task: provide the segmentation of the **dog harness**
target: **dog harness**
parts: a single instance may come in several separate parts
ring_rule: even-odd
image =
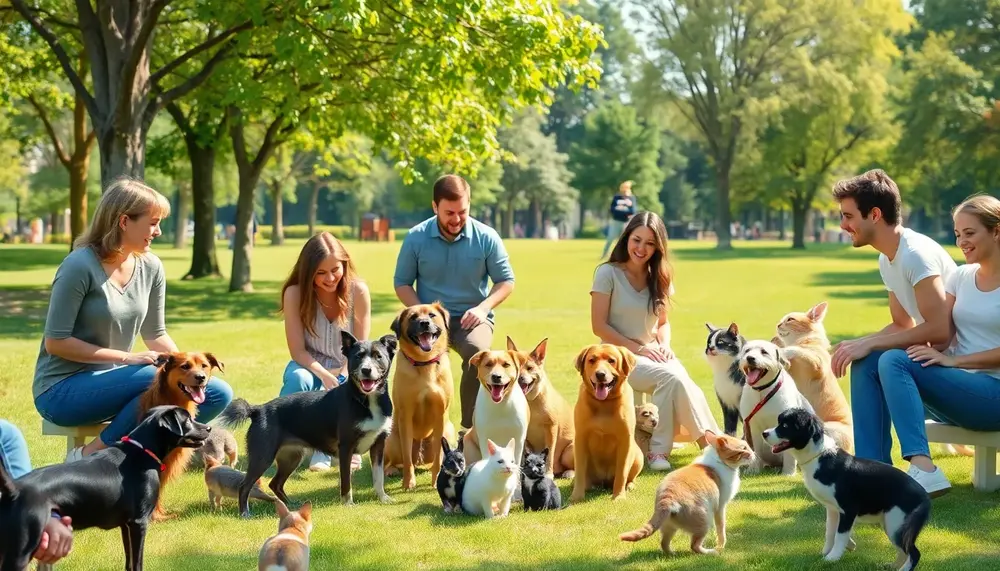
[[[443,357],[444,353],[438,355],[429,360],[425,361],[418,361],[403,353],[403,356],[408,360],[412,366],[419,367],[424,366],[436,363]]]
[[[148,449],[144,447],[141,443],[132,439],[127,436],[123,436],[121,439],[122,442],[126,442],[134,445],[147,454],[159,464],[160,472],[165,471],[165,466],[161,459],[154,453]]]
[[[753,408],[751,412],[744,420],[744,437],[752,448],[754,447],[753,440],[753,436],[750,427],[750,421],[759,411],[777,392],[781,388],[782,382],[780,375],[776,380],[770,384],[759,388],[755,387],[750,387],[759,392],[773,386],[772,390],[766,394],[762,400]]]

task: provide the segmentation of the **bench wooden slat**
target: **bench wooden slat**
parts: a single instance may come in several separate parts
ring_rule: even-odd
[[[1000,475],[997,471],[997,454],[1000,449],[1000,432],[982,432],[968,430],[955,426],[926,419],[925,426],[928,442],[947,443],[971,445],[975,446],[974,457],[974,466],[972,478],[974,490],[992,492],[1000,489]]]

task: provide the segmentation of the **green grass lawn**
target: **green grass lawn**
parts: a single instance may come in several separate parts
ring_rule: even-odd
[[[494,521],[444,514],[427,471],[418,472],[417,490],[403,493],[398,476],[387,481],[387,490],[397,503],[387,506],[375,502],[367,456],[364,468],[354,476],[355,507],[340,506],[337,470],[317,475],[301,469],[286,486],[294,502],[313,500],[315,526],[311,540],[313,569],[649,569],[870,569],[893,560],[896,553],[880,530],[864,526],[856,532],[859,549],[832,566],[822,563],[824,513],[803,488],[800,474],[788,479],[772,472],[746,479],[728,514],[728,546],[720,558],[690,555],[686,533],[674,538],[675,558],[662,558],[658,536],[636,544],[618,541],[618,533],[640,526],[651,514],[654,490],[663,474],[643,472],[636,488],[622,503],[611,503],[609,492],[590,492],[586,501],[557,513],[512,512],[508,518]],[[771,339],[776,321],[789,310],[804,310],[822,299],[831,302],[826,324],[833,341],[881,328],[889,317],[873,251],[833,245],[792,253],[785,244],[739,243],[733,253],[719,254],[708,244],[672,243],[677,293],[671,316],[674,351],[706,393],[720,424],[721,418],[703,353],[706,320],[721,326],[735,319],[747,337]],[[254,293],[226,294],[226,281],[181,282],[190,253],[161,246],[157,251],[168,272],[168,330],[182,349],[211,350],[225,362],[225,377],[238,395],[256,404],[277,396],[288,355],[277,310],[278,290],[302,243],[281,247],[259,246],[253,256]],[[517,277],[516,291],[499,310],[494,347],[501,348],[508,334],[523,348],[549,337],[547,372],[555,385],[571,404],[576,400],[578,378],[572,364],[581,346],[596,341],[589,327],[589,288],[602,244],[597,241],[552,242],[517,240],[507,242]],[[40,435],[40,419],[31,402],[30,385],[48,301],[47,288],[66,247],[0,247],[0,414],[25,430],[35,467],[63,461],[64,440]],[[150,569],[195,570],[244,570],[254,568],[260,543],[277,529],[273,507],[255,502],[252,520],[239,519],[235,501],[227,501],[223,513],[211,514],[201,473],[194,469],[165,491],[165,506],[183,517],[151,527],[145,553]],[[930,523],[919,541],[925,569],[994,569],[1000,552],[1000,494],[978,494],[971,489],[971,458],[936,458],[955,486],[951,494],[935,500]],[[392,292],[392,275],[398,244],[348,243],[373,296],[373,336],[384,334],[400,305]],[[121,569],[124,560],[118,531],[87,530],[77,534],[73,554],[58,568],[68,570]],[[675,467],[688,464],[697,452],[690,444],[670,458]],[[222,245],[219,260],[228,273],[231,253]],[[571,492],[571,481],[557,480],[565,500]],[[451,418],[459,422],[457,390]],[[460,360],[451,354],[457,383]]]

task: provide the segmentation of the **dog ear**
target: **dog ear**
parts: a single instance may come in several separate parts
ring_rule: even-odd
[[[214,354],[210,353],[203,353],[208,361],[213,367],[218,369],[222,372],[224,372],[224,365],[222,361],[218,360]]]
[[[790,362],[788,358],[784,349],[776,346],[776,354],[778,361],[782,368],[786,369],[790,368]]]
[[[358,341],[356,337],[347,330],[341,330],[342,353],[346,356],[350,348],[354,346]]]
[[[506,338],[506,346],[507,350],[512,351],[517,351],[516,345],[515,344],[509,335]]]
[[[583,367],[588,354],[592,346],[587,346],[582,349],[578,355],[575,362],[575,367],[578,372],[582,374],[583,372]]]
[[[297,511],[302,518],[307,521],[307,522],[311,520],[311,515],[312,507],[310,501],[306,501]]]
[[[823,301],[810,308],[807,313],[807,316],[813,323],[822,322],[825,316],[827,311],[828,305],[826,301]]]
[[[169,407],[161,413],[158,421],[160,426],[167,429],[173,434],[179,437],[183,437],[185,433],[184,426],[184,419],[183,415],[190,418],[186,410],[179,407]]]
[[[623,346],[619,346],[618,349],[622,356],[621,371],[624,377],[628,377],[629,373],[636,367],[636,357],[630,350]]]
[[[282,520],[289,515],[289,511],[287,507],[281,500],[276,498],[275,501],[276,509],[279,520]]]
[[[386,334],[379,338],[379,342],[386,346],[389,351],[390,355],[390,359],[394,356],[397,350],[398,346],[398,340],[396,336],[390,334]]]
[[[410,311],[410,308],[405,308],[395,317],[390,325],[390,330],[399,338],[403,337],[402,326],[406,320]]]
[[[432,305],[442,314],[445,329],[450,331],[450,314],[447,310],[439,301],[435,301]]]
[[[173,356],[168,353],[159,353],[156,359],[152,364],[157,367],[168,365],[166,368],[168,369],[173,367]]]
[[[543,365],[545,359],[547,347],[547,337],[542,339],[537,346],[533,349],[530,355],[539,365]]]
[[[734,337],[738,337],[739,335],[739,330],[738,326],[736,322],[731,322],[727,330],[729,334],[733,336]]]
[[[484,350],[476,353],[470,358],[469,363],[471,366],[478,367],[483,359],[489,352],[488,350]]]

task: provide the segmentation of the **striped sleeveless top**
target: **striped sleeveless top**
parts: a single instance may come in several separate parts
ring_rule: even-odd
[[[317,302],[314,326],[316,334],[312,334],[307,330],[303,331],[306,348],[310,355],[326,369],[333,371],[339,370],[346,362],[342,350],[341,327],[336,323],[330,321],[324,313],[321,305]],[[352,288],[348,295],[347,321],[345,329],[353,334],[354,309]]]

